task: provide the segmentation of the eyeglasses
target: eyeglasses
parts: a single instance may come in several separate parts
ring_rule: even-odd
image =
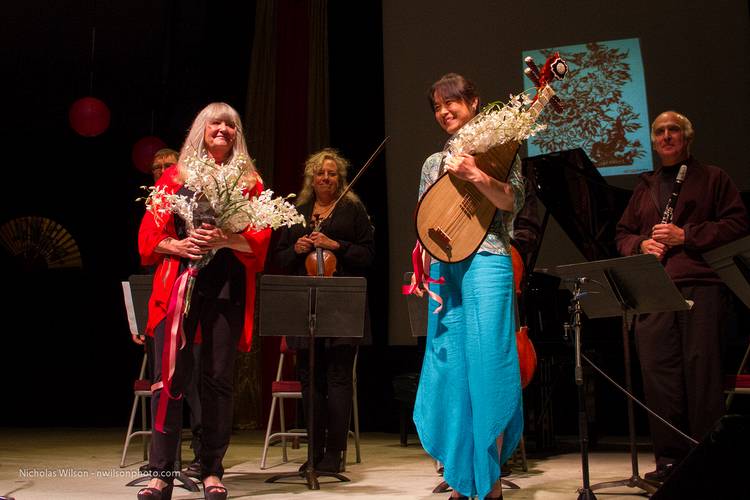
[[[156,163],[152,164],[151,168],[152,172],[158,171],[162,171],[167,168],[174,163],[170,162],[165,162],[163,163]]]

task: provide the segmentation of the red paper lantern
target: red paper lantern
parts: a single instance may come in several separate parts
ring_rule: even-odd
[[[137,169],[145,173],[151,173],[151,167],[154,154],[159,150],[167,147],[166,143],[158,137],[152,136],[147,136],[138,140],[133,146],[131,156],[133,164]]]
[[[80,135],[87,137],[93,137],[101,134],[108,128],[110,121],[110,111],[104,102],[94,97],[84,97],[74,102],[71,106],[69,112],[69,121],[72,128]]]

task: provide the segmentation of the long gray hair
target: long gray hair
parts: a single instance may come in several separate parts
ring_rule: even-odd
[[[215,102],[208,105],[200,111],[194,120],[190,128],[185,141],[180,151],[178,162],[180,168],[188,157],[196,155],[201,158],[207,154],[206,146],[204,140],[205,129],[209,123],[215,120],[223,120],[234,125],[236,129],[236,136],[232,145],[232,149],[223,161],[228,162],[237,155],[243,155],[250,158],[240,116],[234,108],[223,102]],[[260,179],[252,160],[249,160],[248,176]]]

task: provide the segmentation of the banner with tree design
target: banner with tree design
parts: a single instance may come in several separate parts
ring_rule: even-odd
[[[627,39],[524,51],[523,57],[530,56],[537,60],[543,60],[556,51],[568,62],[569,70],[566,79],[556,83],[555,90],[565,106],[563,113],[550,113],[543,117],[548,124],[547,129],[528,139],[528,156],[582,147],[603,176],[634,174],[653,169],[645,83],[639,39]]]

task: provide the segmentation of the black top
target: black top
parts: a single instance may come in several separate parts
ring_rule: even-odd
[[[245,301],[246,276],[244,267],[230,248],[222,248],[201,268],[196,279],[194,292],[206,298],[227,300],[244,307]],[[175,228],[178,238],[183,239],[188,235],[185,221],[179,215],[175,215]],[[192,197],[194,192],[183,186],[176,194]],[[189,262],[199,263],[181,257],[180,262],[180,272],[182,272]],[[203,216],[196,213],[203,208],[200,205],[193,216],[197,224]],[[215,221],[205,219],[209,222]]]
[[[335,208],[326,220],[322,223],[321,232],[339,243],[340,248],[333,252],[337,260],[336,276],[360,276],[365,277],[373,263],[375,251],[373,229],[363,204],[344,199]],[[312,232],[312,221],[305,226],[298,224],[289,228],[283,227],[280,231],[280,235],[274,256],[275,261],[287,274],[300,275],[306,275],[305,262],[307,255],[297,254],[294,250],[294,245],[299,238]],[[313,202],[298,207],[298,210],[309,222],[312,214]]]

